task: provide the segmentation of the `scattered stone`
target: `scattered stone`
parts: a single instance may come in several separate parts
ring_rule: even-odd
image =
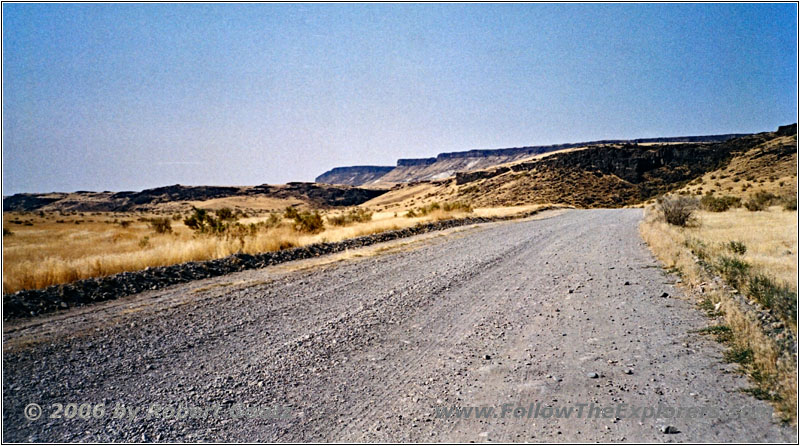
[[[587,377],[593,379],[599,378],[599,374],[595,372],[591,372],[587,374]]]
[[[670,425],[669,425],[665,425],[660,428],[661,433],[668,434],[676,434],[681,432],[675,427]]]
[[[665,292],[663,293],[662,293],[660,297],[665,298],[669,297],[669,293]]]
[[[632,375],[634,373],[632,369],[626,369],[624,373],[628,375]]]
[[[630,282],[629,281],[625,281],[624,284],[625,286],[630,285]]]
[[[490,360],[491,358],[492,357],[488,354],[487,354],[483,356],[483,359],[486,360]]]

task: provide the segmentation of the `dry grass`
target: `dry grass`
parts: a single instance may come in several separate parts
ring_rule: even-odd
[[[690,235],[706,242],[713,254],[720,254],[724,252],[723,245],[731,241],[742,242],[748,248],[742,258],[758,270],[772,276],[782,283],[797,291],[797,276],[798,234],[797,213],[784,211],[779,207],[771,207],[767,212],[752,212],[739,208],[720,213],[706,212],[698,212],[699,227],[689,230]]]
[[[432,221],[476,215],[486,216],[519,214],[535,208],[535,205],[513,208],[479,208],[475,213],[434,211],[424,217],[406,218],[403,212],[375,212],[371,221],[343,226],[326,226],[325,230],[317,234],[305,234],[295,231],[288,223],[272,228],[262,228],[254,235],[241,238],[232,237],[198,236],[179,220],[172,220],[172,234],[156,234],[142,219],[152,217],[144,214],[98,213],[82,215],[31,214],[3,213],[4,227],[13,233],[3,237],[3,293],[9,293],[24,289],[33,289],[88,278],[185,262],[214,259],[241,252],[254,254],[322,242],[333,242],[384,231],[404,228]],[[244,224],[263,222],[267,217],[250,217],[239,221]],[[131,221],[127,228],[113,222],[113,219]],[[13,221],[30,222],[31,226],[13,223]]]
[[[786,196],[795,195],[797,188],[797,177],[796,173],[797,159],[796,151],[786,156],[779,156],[775,152],[781,146],[797,147],[796,135],[776,138],[735,157],[731,162],[722,168],[708,173],[694,180],[678,191],[698,196],[710,192],[715,196],[722,196],[726,195],[747,198],[758,192],[767,192],[779,196]]]
[[[787,212],[774,207],[764,212],[752,212],[736,209],[720,213],[698,212],[699,224],[685,228],[673,226],[659,220],[652,208],[648,209],[647,217],[640,227],[640,232],[652,251],[668,269],[673,269],[681,275],[684,285],[694,290],[703,287],[702,298],[710,308],[719,303],[720,311],[712,315],[722,318],[733,334],[729,352],[747,352],[752,354],[752,359],[741,365],[755,383],[753,393],[772,400],[781,417],[796,424],[797,384],[796,380],[797,360],[794,351],[788,351],[779,340],[767,334],[763,326],[753,313],[746,310],[743,303],[723,287],[715,286],[708,272],[696,258],[688,246],[699,242],[705,246],[706,255],[712,257],[731,254],[723,245],[733,240],[744,243],[748,250],[741,258],[751,264],[754,270],[763,272],[788,285],[797,293],[797,212]],[[796,337],[796,326],[788,325],[791,331]]]

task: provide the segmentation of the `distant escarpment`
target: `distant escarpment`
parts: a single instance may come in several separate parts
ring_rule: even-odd
[[[315,181],[319,183],[359,186],[390,186],[395,184],[439,180],[455,176],[456,172],[478,171],[503,164],[511,163],[557,151],[587,147],[593,145],[615,145],[665,143],[720,142],[744,136],[744,134],[726,134],[722,135],[646,138],[630,140],[608,140],[540,146],[531,146],[485,150],[481,149],[458,152],[441,153],[435,157],[398,159],[396,167],[384,166],[365,166],[337,167],[317,177]]]
[[[292,199],[316,207],[355,206],[383,194],[386,191],[351,187],[294,182],[283,185],[233,186],[187,186],[177,185],[161,187],[135,192],[91,192],[83,191],[67,193],[30,194],[24,193],[3,197],[3,211],[47,211],[106,212],[149,211],[159,208],[159,205],[173,204],[179,207],[190,207],[190,203],[232,197],[257,197],[276,199]]]
[[[789,135],[796,135],[796,125],[782,127],[777,131],[743,136],[719,142],[658,143],[645,145],[630,143],[612,146],[593,145],[585,149],[553,154],[547,157],[478,171],[456,173],[455,180],[459,197],[477,205],[486,206],[551,202],[569,204],[581,207],[614,207],[637,204],[680,187],[706,173],[727,165],[735,157]],[[778,145],[779,156],[788,156],[798,151],[795,143]]]

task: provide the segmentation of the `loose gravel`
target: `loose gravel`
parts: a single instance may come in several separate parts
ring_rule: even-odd
[[[3,362],[3,440],[7,442],[132,441],[392,442],[550,441],[571,442],[728,442],[797,441],[795,432],[774,422],[767,404],[739,391],[749,385],[732,365],[721,362],[722,346],[694,332],[709,323],[674,284],[675,279],[660,268],[637,235],[641,209],[573,211],[541,220],[488,224],[370,256],[307,268],[269,267],[169,287],[51,315],[5,324]],[[544,405],[580,404],[691,407],[718,407],[720,415],[695,418],[500,418],[457,420],[436,417],[436,407],[523,405],[539,402]],[[285,407],[284,417],[144,418],[143,413],[154,404],[177,407]],[[105,403],[106,417],[51,418],[53,404]],[[117,404],[142,410],[131,419],[110,416]],[[42,417],[32,422],[23,415],[31,402],[45,409]],[[742,418],[728,415],[743,408],[759,409]]]

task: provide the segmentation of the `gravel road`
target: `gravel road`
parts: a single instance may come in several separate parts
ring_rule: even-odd
[[[710,324],[649,254],[637,232],[641,209],[554,212],[528,221],[487,224],[350,253],[344,261],[317,259],[193,282],[41,318],[5,323],[3,350],[3,441],[127,441],[299,441],[532,442],[551,441],[727,442],[798,441],[794,430],[774,423],[769,406],[739,391],[749,386],[733,365],[722,362],[722,347],[706,336],[692,332]],[[494,407],[488,418],[447,419],[437,407]],[[521,411],[538,406],[584,408],[582,416],[544,418],[547,411]],[[628,410],[605,419],[598,409],[625,403]],[[659,416],[631,418],[633,406],[644,412],[662,406]],[[691,417],[667,418],[667,410],[679,408]],[[25,419],[37,413],[30,403],[38,403],[43,412],[38,420]]]

